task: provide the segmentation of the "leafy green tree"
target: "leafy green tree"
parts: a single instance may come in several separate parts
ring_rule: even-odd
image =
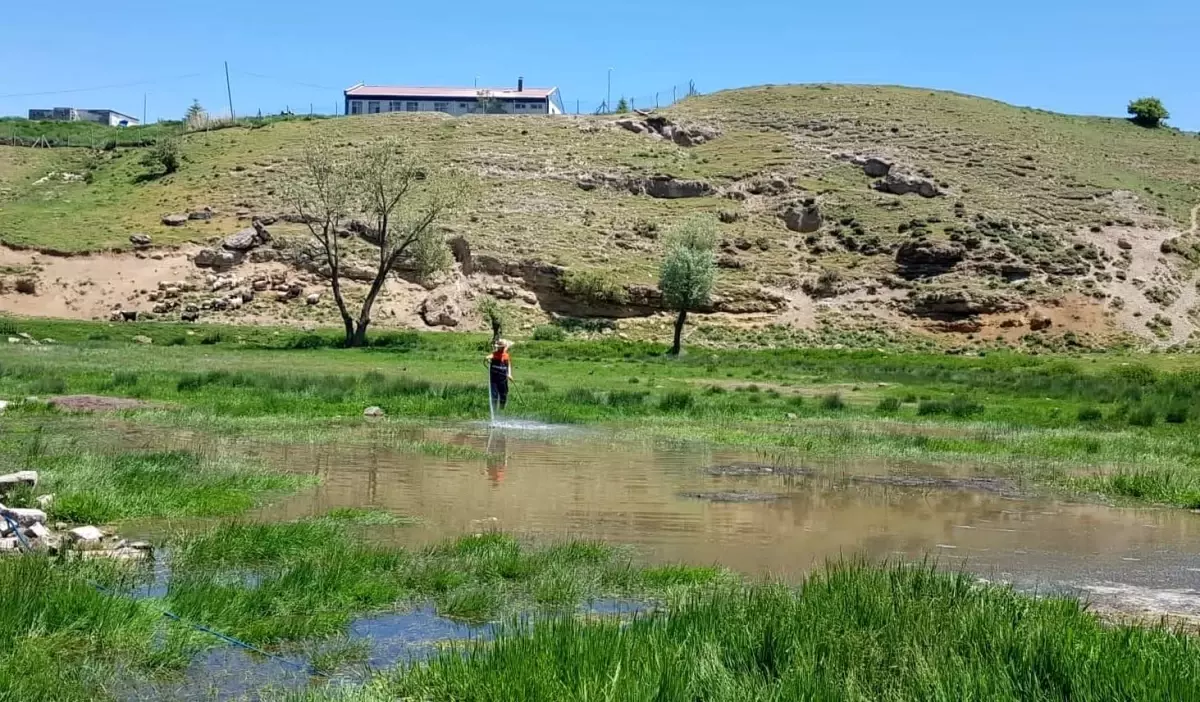
[[[627,101],[623,96],[618,101],[615,112],[619,114],[624,114],[630,111],[629,105]]]
[[[708,302],[715,282],[716,270],[714,252],[717,236],[715,224],[710,218],[697,216],[688,220],[672,231],[667,240],[667,252],[660,269],[660,286],[666,306],[677,312],[671,355],[679,355],[682,351],[682,333],[686,323],[688,312]]]
[[[1144,97],[1131,102],[1128,107],[1128,112],[1132,117],[1132,121],[1141,126],[1153,128],[1159,126],[1171,116],[1161,101],[1154,97]]]

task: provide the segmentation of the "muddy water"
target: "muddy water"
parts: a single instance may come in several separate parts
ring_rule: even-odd
[[[709,468],[763,459],[746,452],[622,441],[618,435],[491,430],[483,426],[425,431],[422,435],[486,451],[487,459],[453,460],[397,452],[383,440],[361,439],[335,445],[240,445],[280,468],[319,475],[321,486],[264,509],[259,516],[278,520],[319,514],[338,507],[373,507],[420,519],[418,526],[383,529],[377,537],[410,546],[494,527],[537,538],[584,537],[634,545],[647,560],[722,565],[747,573],[793,577],[838,557],[864,555],[873,559],[906,560],[934,558],[946,567],[964,567],[984,577],[1039,588],[1067,589],[1124,609],[1200,615],[1200,515],[1181,510],[1116,508],[1035,497],[1014,497],[1011,490],[979,489],[979,482],[958,487],[953,479],[972,476],[969,466],[956,468],[944,485],[895,485],[878,476],[946,475],[945,469],[882,463],[805,465],[811,475],[713,476]]]

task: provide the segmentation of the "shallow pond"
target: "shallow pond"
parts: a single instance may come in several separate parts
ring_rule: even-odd
[[[934,558],[947,567],[964,567],[984,577],[1028,587],[1081,591],[1099,604],[1125,605],[1131,610],[1200,615],[1200,515],[1182,509],[1123,508],[1037,496],[1033,488],[975,473],[970,466],[934,466],[880,461],[773,465],[752,453],[696,445],[623,440],[619,434],[532,425],[495,429],[481,424],[413,430],[409,438],[426,438],[471,447],[487,454],[485,459],[448,459],[395,450],[387,438],[361,434],[341,443],[292,445],[243,441],[235,446],[277,467],[320,476],[321,485],[263,509],[256,516],[269,519],[294,519],[345,507],[373,507],[420,520],[415,526],[378,527],[373,538],[412,546],[488,529],[500,529],[535,538],[588,537],[634,546],[649,561],[723,565],[745,573],[795,577],[831,559],[858,555],[891,560]]]

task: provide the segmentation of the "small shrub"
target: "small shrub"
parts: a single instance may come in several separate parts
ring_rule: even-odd
[[[560,327],[553,325],[540,325],[533,330],[532,339],[538,341],[560,342],[566,340],[566,332]]]
[[[919,402],[917,413],[920,416],[944,415],[949,413],[949,406],[947,402],[940,400],[927,399]]]
[[[161,138],[144,155],[141,161],[141,165],[151,168],[161,169],[163,175],[168,175],[177,171],[180,164],[180,151],[178,141],[172,138]]]
[[[139,382],[139,377],[138,373],[130,371],[115,371],[112,375],[108,384],[111,387],[126,387],[135,385]]]
[[[672,411],[681,412],[690,409],[694,404],[694,397],[690,391],[672,391],[663,396],[659,403],[659,408],[664,411]]]
[[[984,406],[965,397],[956,395],[952,397],[948,405],[949,413],[953,416],[959,418],[963,418],[979,414],[984,411]]]
[[[224,341],[223,335],[219,332],[212,332],[202,337],[200,341],[201,345],[214,345]]]
[[[820,407],[825,410],[830,411],[836,411],[844,409],[846,405],[840,393],[835,392],[822,396],[820,403]]]
[[[46,395],[61,394],[66,392],[67,386],[66,382],[63,378],[55,376],[43,376],[36,379],[30,386],[30,392],[35,395]]]
[[[571,387],[565,394],[565,399],[568,403],[580,405],[598,405],[603,404],[603,397],[598,393],[588,388],[576,387]]]
[[[614,391],[608,395],[608,404],[613,407],[620,408],[627,408],[640,407],[649,393],[642,391]]]
[[[899,411],[901,408],[902,404],[899,398],[892,397],[888,397],[881,400],[877,406],[877,411],[881,413],[893,413]]]
[[[563,289],[573,297],[594,303],[623,304],[628,301],[628,294],[625,288],[616,282],[611,272],[598,269],[569,270],[562,278]]]
[[[297,350],[316,349],[325,347],[328,343],[325,338],[316,334],[305,334],[294,338],[287,344],[287,348]]]
[[[1101,420],[1103,418],[1103,414],[1099,408],[1089,406],[1080,408],[1077,414],[1078,421],[1083,422],[1093,422]]]
[[[411,350],[416,348],[420,342],[420,337],[416,332],[410,331],[401,331],[397,332],[386,332],[373,335],[369,340],[368,345],[373,348],[384,348],[396,350]],[[326,345],[332,344],[332,340],[327,340]]]
[[[912,404],[917,402],[918,398],[916,394],[912,393],[908,393],[903,397],[902,402],[906,404]]]
[[[1140,407],[1129,413],[1127,421],[1131,426],[1148,427],[1153,426],[1157,421],[1158,417],[1156,411],[1150,407]]]
[[[711,385],[705,389],[703,394],[712,396],[713,395],[721,395],[727,392],[725,388],[720,386],[715,385]]]
[[[1164,416],[1164,421],[1173,424],[1182,424],[1187,422],[1189,415],[1189,408],[1185,406],[1179,405],[1168,409]]]

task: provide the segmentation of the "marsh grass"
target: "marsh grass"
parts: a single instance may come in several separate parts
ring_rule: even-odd
[[[117,673],[112,661],[121,660],[131,672],[147,673],[168,668],[176,668],[186,663],[186,633],[163,624],[160,614],[136,600],[108,596],[97,591],[88,581],[97,580],[116,587],[128,575],[96,562],[56,563],[46,556],[0,557],[0,592],[4,592],[0,616],[0,699],[70,702],[95,700],[112,687]]]
[[[44,482],[40,489],[56,495],[49,512],[55,519],[77,523],[104,524],[133,518],[208,517],[235,515],[254,506],[267,496],[294,490],[313,481],[309,477],[273,472],[261,466],[229,457],[202,455],[189,451],[137,452],[113,455],[84,451],[73,451],[44,456],[27,464],[41,471]]]
[[[692,590],[671,600],[666,608],[633,619],[561,617],[509,625],[492,641],[458,645],[432,660],[388,673],[361,690],[306,693],[295,698],[356,700],[425,699],[486,700],[496,699],[725,700],[898,700],[931,699],[1028,700],[1191,699],[1200,679],[1200,650],[1194,637],[1165,629],[1106,625],[1075,601],[1055,598],[1034,599],[1002,587],[980,585],[965,574],[939,572],[930,565],[879,567],[854,562],[834,565],[812,576],[798,590],[772,584]]]
[[[633,566],[625,552],[596,542],[574,541],[540,548],[525,545],[507,534],[491,533],[465,537],[415,551],[364,544],[345,524],[322,518],[292,523],[227,523],[202,533],[180,534],[174,548],[173,575],[166,600],[174,611],[193,620],[205,622],[256,642],[274,642],[332,635],[344,629],[355,615],[432,600],[439,614],[468,622],[485,622],[518,610],[575,605],[586,597],[606,595],[636,595],[730,581],[731,576],[721,569],[678,566],[643,570]]]

